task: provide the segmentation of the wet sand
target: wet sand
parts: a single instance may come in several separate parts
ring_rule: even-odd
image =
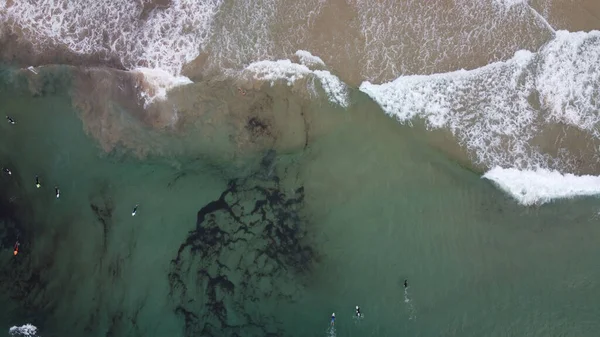
[[[535,0],[530,3],[541,15],[545,17],[552,26],[557,30],[562,29],[572,31],[588,31],[600,29],[600,3],[593,0],[571,0],[565,1],[543,0]]]

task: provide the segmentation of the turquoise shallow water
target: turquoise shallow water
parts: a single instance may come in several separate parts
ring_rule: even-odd
[[[139,160],[125,151],[103,154],[96,141],[87,136],[68,94],[68,69],[48,74],[45,95],[33,98],[20,78],[4,73],[0,110],[16,119],[17,125],[0,124],[0,164],[13,170],[13,176],[2,176],[0,284],[0,327],[34,323],[42,336],[586,336],[595,336],[599,329],[597,301],[600,294],[596,256],[600,253],[597,198],[567,200],[535,208],[520,207],[476,173],[458,165],[453,159],[430,146],[427,131],[400,125],[384,115],[374,103],[359,93],[353,93],[354,104],[347,112],[317,101],[305,108],[317,111],[312,125],[328,125],[327,130],[310,139],[305,148],[277,152],[266,148],[229,162],[200,144],[195,128],[180,136],[150,133],[158,144],[186,149]],[[12,245],[18,236],[22,251],[13,258]],[[354,306],[359,304],[365,317],[359,320],[353,317]],[[333,311],[338,316],[333,330],[328,319]],[[54,185],[60,185],[61,198],[54,198]],[[33,186],[36,173],[41,178],[42,188]],[[140,204],[136,217],[130,215],[135,204]],[[284,95],[279,91],[269,89],[269,95]],[[294,97],[277,97],[273,99],[294,101]],[[408,278],[409,288],[404,290],[403,280]],[[233,147],[221,143],[223,151]],[[228,137],[215,138],[227,143]]]

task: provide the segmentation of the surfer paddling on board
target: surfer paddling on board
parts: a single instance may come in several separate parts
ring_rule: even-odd
[[[136,215],[137,211],[139,205],[136,204],[132,211],[131,215],[134,216]]]
[[[57,185],[56,187],[55,185],[55,194],[57,199],[59,199],[60,195],[60,190]]]
[[[13,251],[14,256],[16,256],[18,253],[20,244],[18,240],[15,243]]]
[[[9,116],[6,116],[6,118],[9,124],[13,125],[17,123]]]
[[[40,188],[41,186],[38,175],[36,175],[35,178],[36,184],[36,188]]]
[[[357,304],[356,309],[356,314],[357,318],[361,318],[362,316],[360,309],[360,308]]]
[[[2,168],[2,170],[5,174],[12,175],[11,169],[10,171],[8,168]]]

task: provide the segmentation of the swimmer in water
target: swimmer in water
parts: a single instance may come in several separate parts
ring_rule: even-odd
[[[358,306],[356,306],[356,316],[359,318],[363,317],[362,316],[360,309],[360,307]]]
[[[408,288],[408,282],[406,278],[404,281],[404,287],[405,289]]]
[[[36,187],[39,188],[41,187],[41,185],[39,181],[39,177],[36,175],[35,179],[36,181]]]
[[[17,240],[14,246],[14,255],[15,257],[18,253],[19,248],[20,244],[18,240]]]
[[[12,175],[12,172],[7,168],[2,168],[2,171],[5,173],[9,175]]]
[[[6,116],[6,118],[9,124],[14,125],[16,123],[10,116]]]
[[[133,209],[133,210],[131,214],[133,216],[135,216],[137,212],[138,206],[137,204]]]
[[[60,190],[57,185],[56,187],[55,185],[55,193],[57,200],[60,196]]]
[[[332,313],[331,320],[331,325],[333,326],[335,323],[335,313]]]

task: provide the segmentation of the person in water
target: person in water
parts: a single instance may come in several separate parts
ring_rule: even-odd
[[[136,203],[135,207],[134,207],[131,215],[134,216],[136,215],[139,204],[138,206]]]
[[[331,320],[331,325],[333,326],[335,323],[335,313],[332,313]]]
[[[10,116],[6,116],[6,118],[9,124],[14,125],[16,123]]]
[[[405,289],[408,288],[408,282],[406,278],[404,281],[404,287]]]
[[[20,244],[18,240],[17,240],[14,246],[14,255],[15,257],[18,253]]]
[[[57,185],[56,187],[55,185],[55,193],[57,200],[60,196],[60,190]]]
[[[39,188],[41,187],[40,180],[39,182],[39,178],[36,174],[35,181],[36,179],[36,187]]]
[[[9,175],[12,175],[12,172],[7,168],[2,168],[2,171],[5,173]]]
[[[356,309],[356,315],[359,319],[360,318],[362,317],[360,309],[360,308],[357,304]]]

